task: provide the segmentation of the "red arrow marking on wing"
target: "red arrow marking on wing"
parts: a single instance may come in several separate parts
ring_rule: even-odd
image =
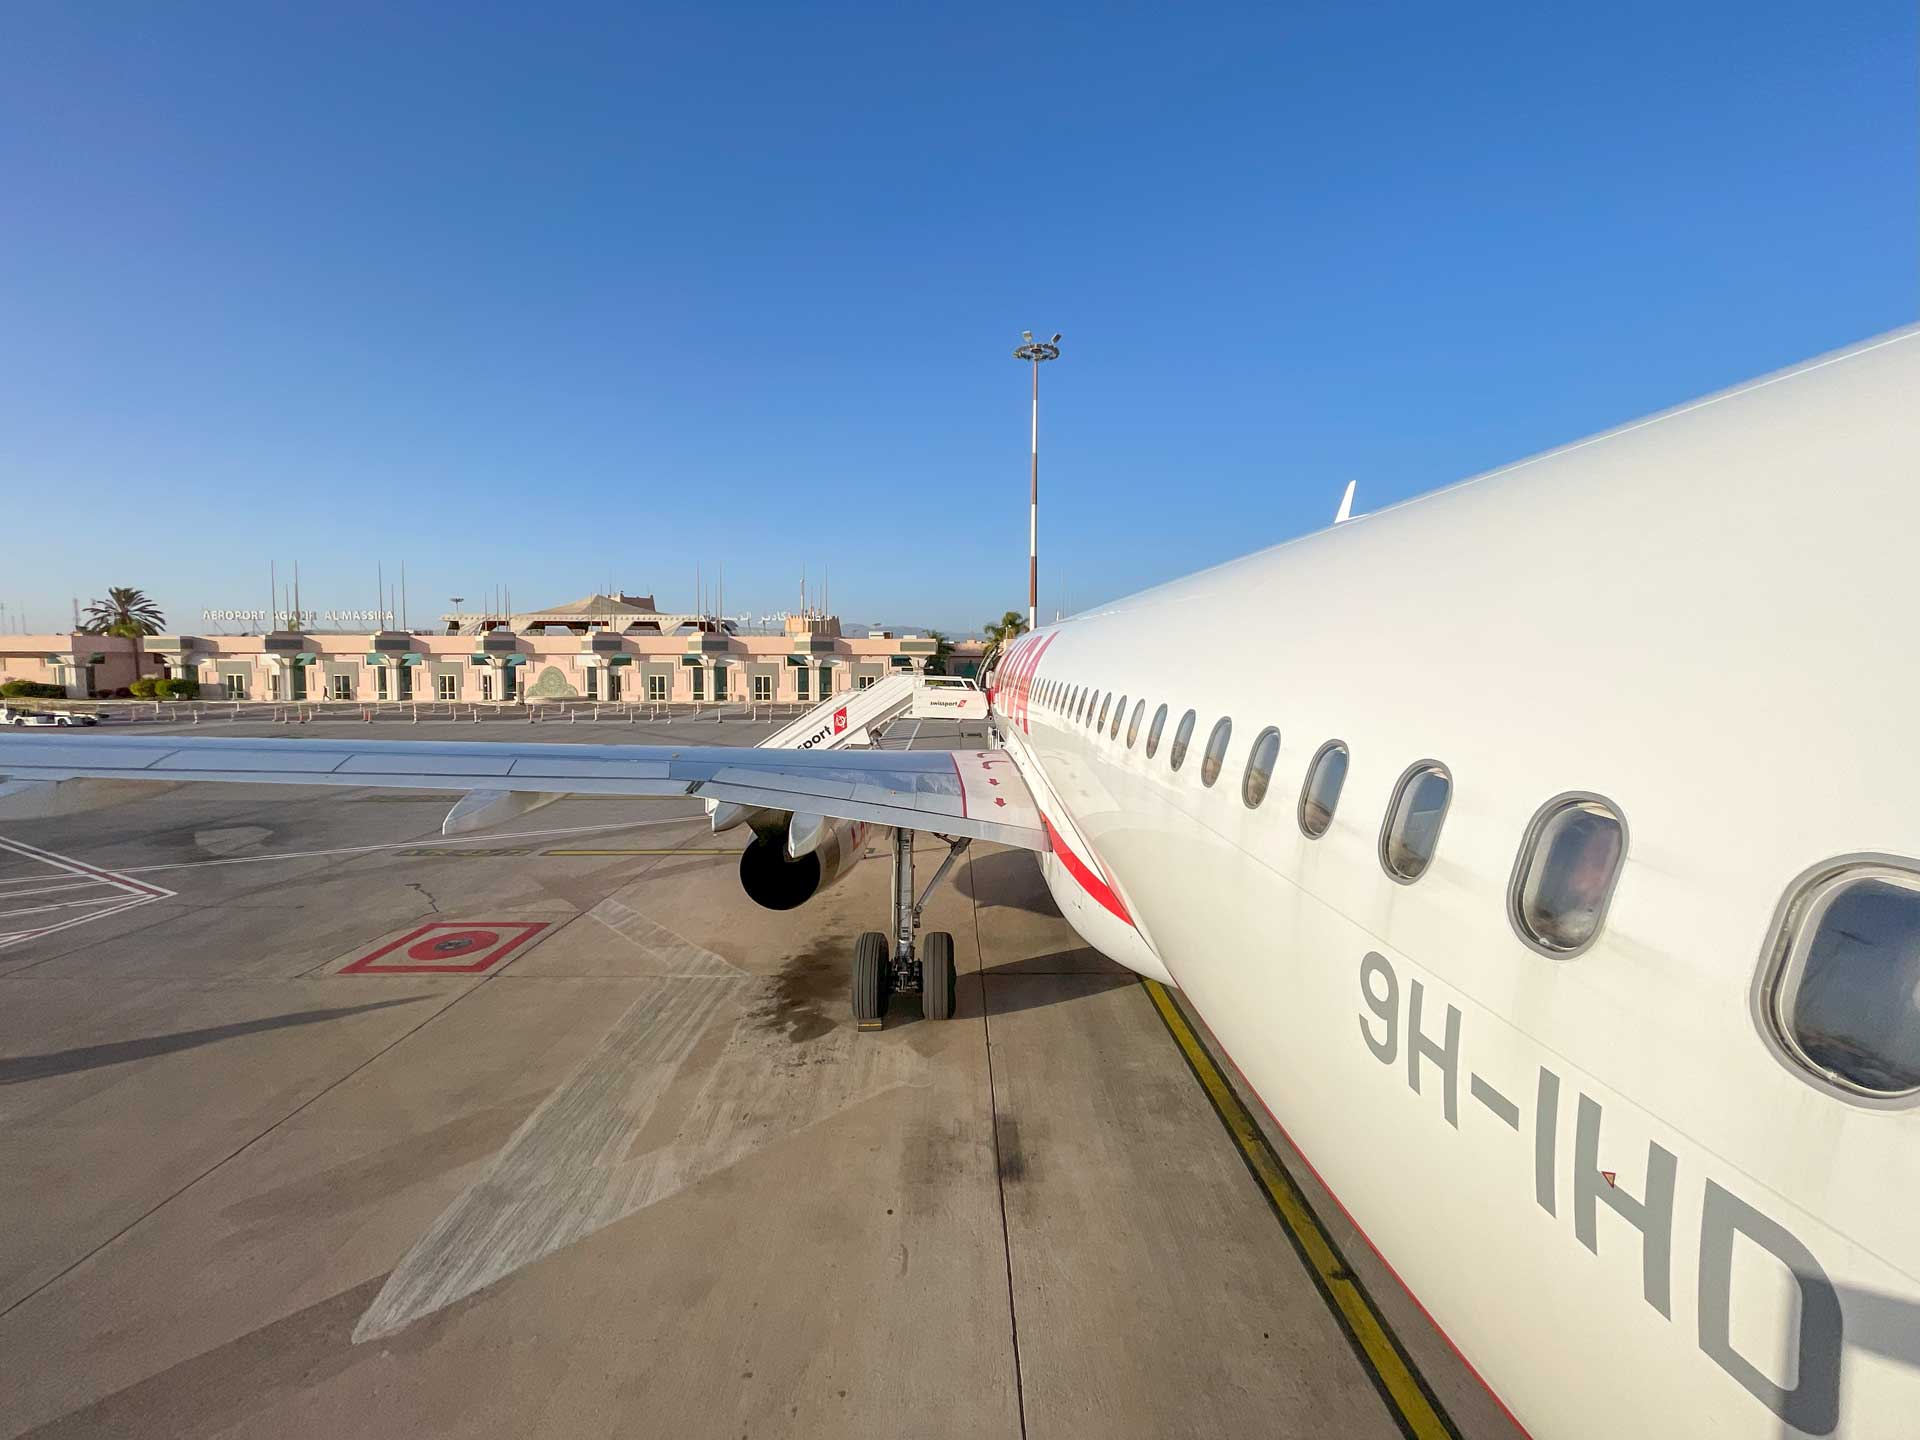
[[[1611,1171],[1600,1171],[1602,1177],[1611,1188],[1615,1188],[1617,1172]]]

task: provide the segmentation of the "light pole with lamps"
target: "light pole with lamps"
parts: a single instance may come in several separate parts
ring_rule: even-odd
[[[1059,358],[1061,334],[1056,333],[1047,341],[1036,342],[1031,331],[1024,331],[1024,344],[1013,352],[1015,359],[1030,362],[1032,367],[1032,404],[1030,494],[1030,555],[1029,578],[1029,633],[1037,627],[1037,509],[1038,487],[1038,367],[1041,362]]]

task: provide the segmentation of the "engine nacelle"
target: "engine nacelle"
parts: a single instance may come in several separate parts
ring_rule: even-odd
[[[755,838],[742,852],[739,874],[743,888],[754,902],[771,910],[791,910],[844,877],[864,855],[871,827],[868,823],[801,814],[778,816],[778,824],[755,823]]]

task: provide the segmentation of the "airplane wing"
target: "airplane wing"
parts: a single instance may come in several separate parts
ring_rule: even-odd
[[[982,839],[1042,852],[1050,848],[1038,807],[1006,751],[813,751],[715,746],[656,746],[469,742],[99,736],[72,737],[38,733],[0,737],[0,798],[47,790],[46,783],[84,780],[156,782],[211,781],[447,790],[488,797],[582,794],[697,798]]]

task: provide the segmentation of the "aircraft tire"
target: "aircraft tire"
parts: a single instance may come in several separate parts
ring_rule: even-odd
[[[854,954],[851,994],[853,1015],[858,1027],[864,1029],[880,1029],[887,1006],[891,967],[886,937],[879,932],[865,932],[858,937]]]
[[[922,992],[923,1015],[928,1020],[950,1020],[955,1013],[956,977],[953,936],[946,932],[930,932],[924,937],[921,947]]]

